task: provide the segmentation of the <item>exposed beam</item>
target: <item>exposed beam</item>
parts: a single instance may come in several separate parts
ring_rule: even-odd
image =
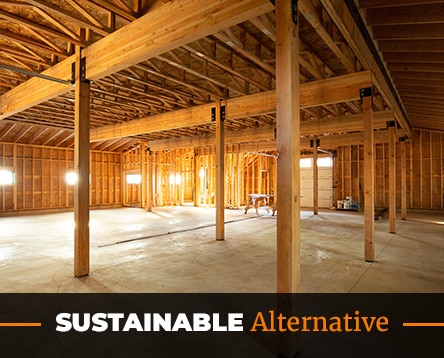
[[[0,97],[0,120],[19,112],[63,94],[73,89],[73,85],[51,82],[40,78],[34,77],[9,91]],[[40,74],[50,77],[68,81],[71,79],[71,65],[76,57],[72,56],[65,60],[49,68]]]
[[[318,17],[317,11],[315,9],[311,1],[312,0],[301,0],[298,5],[298,10],[303,14],[306,19],[312,26],[319,36],[323,39],[326,44],[330,49],[338,58],[345,68],[350,72],[354,72],[355,68],[351,60],[345,56],[343,52],[330,35],[327,31],[322,21]]]
[[[74,23],[80,26],[80,27],[89,28],[101,35],[104,36],[108,35],[108,31],[103,30],[102,26],[97,26],[94,24],[83,20],[76,15],[69,13],[65,11],[62,11],[58,8],[50,4],[45,1],[39,0],[26,0],[26,2],[40,9],[46,10],[46,11],[64,19]]]
[[[231,38],[224,34],[220,32],[221,33],[214,34],[214,37],[221,41],[244,57],[257,65],[267,72],[275,76],[276,72],[274,67],[269,65],[253,54],[247,50],[239,44],[233,42]]]
[[[356,15],[359,16],[359,12],[353,17],[347,6],[348,3],[354,8],[354,2],[346,2],[340,0],[320,0],[322,4],[337,26],[351,48],[359,60],[363,65],[365,69],[371,69],[374,76],[374,84],[378,89],[385,100],[395,112],[395,118],[403,129],[411,136],[411,126],[406,116],[398,95],[391,82],[384,72],[385,70],[381,61],[379,61],[379,55],[375,53],[376,49],[370,48],[366,40],[369,40],[366,35],[361,32],[361,29],[357,23]]]
[[[385,0],[360,0],[359,3],[361,8],[382,8],[386,7],[405,6],[418,4],[419,0],[391,0],[389,1]],[[421,0],[422,3],[432,4],[435,3],[442,3],[442,0]]]
[[[441,22],[440,24],[419,24],[414,26],[410,25],[385,25],[377,26],[373,27],[373,35],[376,40],[385,39],[395,39],[399,40],[401,39],[405,40],[418,39],[442,39],[444,35],[444,27]]]
[[[107,126],[91,130],[91,140],[96,141],[160,131],[204,124],[208,124],[213,104],[206,104],[200,106],[159,114],[125,123]],[[359,99],[359,91],[362,86],[371,85],[371,77],[369,71],[357,73],[304,84],[300,86],[300,102],[301,108],[314,107],[327,104],[345,102]],[[252,95],[226,100],[227,114],[226,120],[231,120],[268,113],[276,111],[276,91],[268,91]]]
[[[255,17],[273,10],[273,6],[269,0],[226,0],[221,3],[217,1],[199,0],[194,1],[181,0],[169,2],[150,12],[121,29],[109,35],[103,39],[91,45],[84,50],[84,56],[88,57],[87,66],[87,79],[96,80],[113,73],[154,57],[178,47]]]
[[[134,21],[137,17],[133,14],[131,13],[129,8],[125,6],[125,8],[111,4],[110,3],[103,0],[91,0],[92,3],[96,4],[102,8],[115,14],[128,21]]]
[[[348,130],[342,129],[338,131],[336,128],[344,123],[344,117],[338,117],[314,125],[313,123],[301,123],[300,135],[305,136],[320,135],[321,145],[324,148],[326,144],[337,146],[341,145],[341,140],[352,140],[354,144],[359,144],[363,142],[361,133],[357,133],[353,136],[344,136],[338,135],[323,136],[321,135],[336,132],[345,132]],[[215,140],[214,133],[210,134],[154,140],[149,142],[150,149],[154,151],[159,150],[178,148],[184,148],[207,147],[212,146]],[[228,144],[235,144],[244,142],[261,141],[273,141],[275,138],[275,126],[262,126],[260,127],[227,131],[225,134],[225,142]],[[386,121],[393,119],[393,112],[374,112],[374,130],[380,130],[386,128]],[[354,115],[349,117],[354,120],[347,120],[343,128],[347,128],[351,132],[361,132],[363,129],[363,115]],[[375,132],[376,140],[387,140],[380,134],[386,132]]]
[[[231,145],[236,144],[246,146],[250,143],[255,143],[254,145],[266,146],[270,150],[276,150],[275,133],[275,129],[272,125],[267,127],[251,128],[242,130],[230,131],[225,131],[225,145]],[[214,146],[215,138],[215,133],[210,134],[154,140],[149,142],[149,147],[151,151],[156,151],[172,149],[189,148],[206,148]],[[362,132],[353,133],[318,136],[320,143],[320,148],[325,149],[334,149],[340,146],[349,145],[358,145],[363,144],[364,137]],[[374,139],[375,143],[388,143],[389,139],[387,130],[379,130],[374,132]],[[311,149],[310,144],[310,139],[305,138],[301,138],[300,143],[302,149]],[[397,136],[403,136],[404,132],[397,132]],[[303,132],[303,127],[301,127],[301,136]],[[361,130],[362,128],[362,117],[361,119]]]
[[[378,40],[378,46],[379,50],[383,52],[387,51],[396,52],[437,52],[435,51],[444,52],[444,41],[435,39],[436,40],[423,40],[425,39],[417,40],[404,40],[400,41],[395,39],[391,40]]]
[[[420,4],[411,6],[395,7],[384,9],[368,9],[366,13],[367,24],[371,26],[378,25],[411,24],[417,25],[415,24],[437,23],[440,27],[444,21],[444,15],[442,11],[442,3],[440,4]]]
[[[199,0],[191,2],[186,0],[180,0],[165,4],[119,30],[96,42],[83,50],[82,55],[87,58],[86,77],[90,80],[96,80],[118,71],[129,67],[173,49],[238,23],[273,10],[273,6],[269,0],[226,0],[221,4],[217,1]],[[71,86],[65,86],[49,84],[42,80],[31,79],[8,92],[0,98],[0,119],[1,119],[72,90]],[[71,65],[74,61],[73,55],[42,73],[49,76],[64,79],[71,79]],[[38,1],[29,1],[37,6],[41,7],[42,3]]]

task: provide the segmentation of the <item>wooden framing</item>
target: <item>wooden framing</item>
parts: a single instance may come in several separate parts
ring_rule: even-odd
[[[389,126],[389,233],[396,233],[396,154],[396,150],[395,143],[396,145],[395,128],[395,124],[393,121],[393,126]]]
[[[216,198],[216,231],[215,236],[218,241],[224,240],[224,229],[225,225],[224,220],[224,197],[224,189],[225,183],[224,178],[225,174],[224,169],[224,122],[222,116],[222,112],[221,99],[216,99],[215,115],[216,137],[215,147],[216,145],[216,190],[215,194]]]
[[[407,176],[406,153],[406,148],[405,137],[402,137],[402,139],[400,143],[400,162],[401,180],[400,184],[401,188],[401,219],[406,221],[407,217]]]
[[[89,189],[90,159],[89,113],[90,109],[90,83],[82,79],[82,73],[84,73],[84,69],[81,63],[81,49],[77,48],[76,53],[75,76],[75,153],[74,163],[77,180],[74,189],[74,217],[75,221],[74,238],[74,275],[77,277],[88,275],[90,270],[90,261],[89,246],[90,242],[89,233],[89,197],[90,193]]]
[[[213,103],[155,115],[125,123],[107,126],[91,130],[91,141],[105,140],[122,137],[175,129],[207,124],[209,111],[215,105]],[[301,108],[315,107],[325,103],[339,103],[359,99],[359,91],[361,87],[371,85],[371,72],[366,71],[314,82],[301,85],[300,104]],[[268,91],[255,94],[226,100],[226,121],[242,118],[246,115],[251,116],[276,112],[276,91]],[[346,118],[339,118],[330,128],[353,130],[352,123]],[[362,117],[354,116],[349,119],[362,129],[362,124],[359,124]],[[381,113],[381,117],[385,118],[390,113]],[[342,83],[347,83],[345,89]],[[381,122],[384,126],[386,121],[381,121]]]
[[[364,139],[364,257],[365,261],[373,262],[375,258],[374,255],[375,250],[374,247],[374,196],[374,152],[373,129],[373,120],[372,97],[371,93],[363,96],[362,100],[363,104],[364,124],[364,129],[363,133]]]
[[[276,1],[276,72],[277,134],[276,146],[279,156],[277,164],[277,178],[278,196],[277,209],[278,213],[277,222],[277,293],[296,293],[300,291],[301,280],[300,273],[300,175],[299,164],[300,151],[299,140],[300,136],[299,69],[298,55],[299,51],[299,27],[293,23],[292,3],[290,0]],[[279,334],[278,339],[278,348],[279,354],[288,357],[294,356],[298,350],[296,336]],[[279,300],[280,309],[284,308]]]
[[[74,207],[76,225],[74,274],[80,277],[89,273],[89,205],[136,205],[150,210],[155,205],[183,205],[188,202],[216,207],[216,239],[223,240],[224,206],[237,207],[245,204],[249,193],[272,193],[279,188],[277,236],[277,292],[298,292],[300,288],[299,150],[309,148],[309,137],[314,138],[314,214],[318,214],[318,183],[316,139],[320,138],[324,149],[338,150],[335,168],[338,178],[337,198],[350,195],[364,203],[364,222],[365,260],[374,262],[374,206],[390,207],[390,232],[396,232],[396,203],[400,202],[402,219],[406,220],[407,208],[444,209],[442,68],[444,57],[438,53],[443,47],[437,36],[438,7],[433,3],[422,5],[414,1],[396,1],[396,5],[381,1],[300,0],[300,13],[306,26],[299,39],[289,0],[277,1],[276,12],[270,0],[184,0],[153,2],[148,7],[135,0],[132,7],[119,0],[115,6],[105,1],[95,1],[93,8],[101,8],[100,16],[90,13],[86,7],[72,0],[54,7],[54,1],[3,2],[1,11],[5,24],[0,41],[5,55],[1,62],[11,63],[52,78],[57,82],[10,73],[4,63],[0,73],[0,120],[11,116],[0,126],[1,164],[13,168],[17,175],[17,184],[0,188],[2,211],[57,209]],[[224,98],[227,111],[226,134],[217,109],[216,132],[208,120],[213,98]],[[63,173],[73,166],[79,177],[74,193],[64,184]],[[359,103],[359,89],[373,86],[378,89],[371,97],[363,96],[363,115]],[[128,172],[141,173],[142,184],[129,186],[125,178]],[[95,81],[92,85],[80,79],[80,57],[86,59],[84,78]],[[388,119],[394,119],[402,129],[383,129]],[[76,66],[75,88],[70,84],[73,62]],[[88,35],[80,37],[68,24],[81,28]],[[422,8],[418,28],[413,6]],[[279,161],[264,157],[262,152],[279,154]],[[395,138],[406,135],[410,141],[397,145]],[[36,13],[52,25],[37,24]],[[111,148],[115,153],[90,150],[94,148]],[[427,41],[406,40],[405,33]],[[18,26],[25,26],[22,34],[17,33]],[[38,138],[40,146],[31,146]]]
[[[115,72],[129,67],[179,46],[184,45],[230,26],[263,14],[272,10],[274,6],[267,0],[223,0],[223,6],[217,2],[209,2],[205,0],[190,1],[183,0],[170,2],[138,19],[119,30],[107,36],[84,49],[82,54],[86,59],[86,78],[95,81]],[[38,78],[34,78],[18,86],[0,98],[0,120],[13,114],[72,90],[69,84],[63,84],[51,82]],[[75,61],[75,57],[71,56],[43,73],[54,78],[70,80],[71,76],[71,64]]]
[[[147,168],[148,164],[147,163],[147,154],[146,156],[147,148],[146,143],[142,142],[141,144],[140,155],[141,177],[141,185],[140,183],[141,189],[140,187],[141,194],[140,207],[142,208],[147,207],[148,195],[148,182],[149,178]]]
[[[317,216],[319,211],[318,198],[319,191],[318,186],[318,155],[317,140],[317,136],[313,136],[313,214]]]
[[[435,132],[414,130],[412,134],[414,138],[396,143],[396,171],[401,174],[396,176],[396,183],[397,203],[401,203],[401,217],[404,221],[407,216],[407,209],[411,208],[418,209],[444,209],[442,202],[443,193],[441,189],[444,183],[441,166],[439,165],[444,134]],[[389,160],[389,150],[388,137],[378,140],[379,132],[375,132],[374,137],[376,145],[375,206],[380,207],[389,207],[389,197],[390,193],[388,180],[390,167]],[[351,160],[352,145],[337,147],[338,152],[336,163],[339,172],[334,176],[338,183],[334,197],[341,198],[352,196],[362,204],[359,191],[353,186],[349,168],[354,165]],[[359,144],[359,156],[356,158],[359,170],[359,186],[363,187],[363,167],[364,163],[363,154],[363,145]],[[421,179],[421,171],[432,166],[432,176],[426,176]],[[338,142],[346,143],[343,139],[338,138]],[[430,155],[433,159],[431,165],[429,159]],[[423,136],[429,139],[424,141]],[[427,193],[427,195],[421,194],[420,192]],[[429,195],[430,191],[434,194]]]

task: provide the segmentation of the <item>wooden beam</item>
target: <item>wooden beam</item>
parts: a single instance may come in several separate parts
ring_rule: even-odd
[[[73,90],[73,86],[68,84],[53,82],[40,78],[34,77],[24,83],[12,89],[4,94],[0,97],[0,120],[38,104]],[[43,75],[64,80],[71,80],[72,69],[71,64],[76,61],[74,55],[42,72]]]
[[[351,48],[365,69],[371,69],[374,77],[374,84],[379,90],[384,99],[395,112],[395,117],[402,128],[406,131],[409,136],[411,135],[411,126],[404,114],[405,112],[399,99],[399,95],[394,92],[389,79],[384,75],[383,70],[379,65],[378,62],[355,21],[347,6],[349,2],[345,2],[341,0],[319,0],[337,26]],[[349,3],[354,6],[353,2]]]
[[[203,105],[155,115],[119,124],[102,127],[91,130],[91,141],[97,141],[173,129],[208,124],[209,113],[214,104]],[[360,88],[371,85],[371,76],[369,71],[351,74],[304,84],[300,86],[300,108],[316,107],[321,105],[358,100]],[[226,101],[226,121],[230,120],[274,112],[276,111],[276,92],[274,90],[241,97],[233,98]]]
[[[143,208],[147,206],[147,189],[148,187],[147,183],[148,179],[147,174],[147,170],[146,151],[147,147],[145,142],[142,142],[140,146],[140,154],[139,152],[140,157],[139,162],[140,160],[140,172],[141,176],[140,193],[140,207]]]
[[[277,129],[277,150],[279,157],[277,164],[277,212],[277,292],[281,294],[299,293],[301,284],[300,237],[300,151],[299,147],[300,129],[300,98],[303,98],[299,91],[299,27],[293,23],[293,5],[291,0],[278,0],[276,4],[276,77]],[[278,337],[278,355],[286,357],[293,357],[299,351],[297,336],[288,332],[279,332]],[[284,304],[282,294],[278,298],[278,310],[285,315],[293,313],[295,307],[292,303],[290,308]]]
[[[248,142],[258,142],[267,141],[270,145],[271,150],[276,150],[275,139],[275,126],[267,126],[233,131],[226,131],[224,136],[225,144],[238,144]],[[172,138],[150,141],[149,144],[150,149],[154,151],[171,149],[184,148],[213,147],[215,142],[215,134],[206,134],[204,135]],[[321,140],[321,144],[322,149],[334,149],[342,145],[357,145],[363,143],[363,137],[362,133],[354,133],[319,136],[323,133],[322,128],[317,134]],[[379,130],[374,132],[374,139],[375,143],[388,143],[388,131]],[[301,148],[311,150],[309,139],[301,139]],[[406,134],[402,130],[397,132],[398,137]],[[362,120],[362,115],[360,124],[359,131],[363,131]],[[303,131],[303,125],[301,128],[301,136],[304,136]]]
[[[306,136],[321,135],[331,133],[339,133],[359,131],[363,130],[363,114],[357,114],[355,115],[348,115],[332,118],[328,118],[316,121],[312,121],[307,123],[301,123],[301,135]],[[386,127],[386,121],[393,119],[394,113],[393,111],[379,111],[374,113],[373,118],[373,123],[374,129],[382,129]]]
[[[74,217],[75,221],[74,238],[74,275],[77,277],[88,275],[90,271],[90,256],[89,217],[89,199],[90,195],[89,191],[90,157],[89,124],[90,104],[90,84],[86,81],[82,81],[81,76],[82,71],[81,60],[81,51],[78,46],[76,50],[75,75],[75,167],[77,176],[77,180],[74,190]]]
[[[318,166],[317,162],[318,156],[317,139],[317,135],[313,136],[313,213],[314,215],[318,215],[319,210],[318,199]]]
[[[333,39],[323,24],[321,19],[319,19],[318,14],[311,1],[307,0],[301,0],[298,5],[298,10],[303,14],[306,19],[312,26],[319,36],[325,43],[335,55],[346,69],[350,72],[355,72],[355,68],[351,60],[345,56],[344,52],[341,49]]]
[[[152,212],[153,202],[153,167],[151,151],[148,148],[148,150],[147,157],[148,155],[147,164],[147,203],[146,207],[148,212]]]
[[[83,50],[83,56],[87,58],[86,66],[86,77],[90,80],[97,80],[111,74],[198,39],[254,17],[264,14],[273,10],[273,6],[269,0],[225,0],[221,3],[217,1],[199,0],[193,1],[181,0],[167,3],[163,5],[117,31],[96,42]],[[0,97],[0,120],[9,116],[72,90],[72,86],[47,82],[42,79],[33,78]],[[71,79],[71,65],[76,59],[72,56],[43,72],[43,74],[65,80]],[[33,1],[39,8],[42,4],[37,1]]]
[[[363,158],[364,166],[364,255],[365,261],[374,262],[374,206],[374,172],[375,170],[374,165],[375,161],[374,154],[373,127],[372,94],[366,94],[362,100],[363,104],[364,124],[364,129],[363,134],[364,138],[364,154]]]
[[[407,39],[405,40],[416,39],[441,39],[444,35],[444,30],[441,22],[436,24],[416,24],[413,26],[408,24],[406,25],[393,25],[375,26],[372,30],[373,36],[375,40],[386,39],[396,39],[400,40]]]
[[[442,4],[416,4],[411,6],[394,7],[386,9],[368,9],[366,12],[366,18],[368,26],[389,25],[401,25],[434,24],[442,24],[444,21],[444,16],[442,12]]]
[[[406,221],[407,217],[407,176],[406,153],[406,148],[405,137],[403,137],[400,143],[400,147],[401,175],[401,219]]]
[[[414,5],[419,3],[422,1],[414,0],[389,0],[391,1],[383,0],[360,0],[359,3],[361,8],[379,8],[399,6],[403,6]],[[426,3],[430,4],[437,3],[442,3],[442,0],[426,0],[421,3]]]
[[[85,49],[85,55],[88,59],[87,70],[87,79],[96,80],[149,59],[178,47],[189,43],[237,24],[273,10],[273,6],[269,0],[228,0],[218,1],[198,0],[192,1],[181,0],[168,2],[106,37]]]
[[[217,98],[216,103],[215,111],[216,127],[216,158],[215,156],[216,164],[216,187],[215,193],[216,215],[216,240],[220,241],[224,239],[224,169],[224,124],[223,119],[221,113],[221,100]]]
[[[396,233],[396,151],[395,147],[396,143],[395,130],[395,123],[393,120],[393,126],[389,126],[389,233]]]
[[[193,203],[195,207],[199,206],[199,195],[200,189],[199,191],[200,185],[200,169],[198,163],[198,153],[195,149],[193,159],[194,172],[193,185],[194,190],[192,191],[194,192],[193,197]]]
[[[378,47],[381,52],[387,52],[385,51],[396,52],[427,52],[444,51],[444,42],[441,40],[427,40],[423,39],[417,40],[404,40],[400,41],[395,39],[391,40],[378,40]],[[394,78],[392,71],[391,72]]]

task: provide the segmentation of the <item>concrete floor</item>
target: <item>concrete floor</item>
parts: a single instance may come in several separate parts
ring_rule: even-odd
[[[73,277],[73,212],[64,213],[0,218],[0,292],[126,292],[131,293],[148,292],[276,292],[276,219],[262,209],[259,218],[252,209],[246,216],[242,210],[226,210],[226,240],[219,242],[214,239],[214,209],[183,206],[155,208],[151,214],[139,208],[126,208],[91,211],[91,275],[78,279]],[[410,211],[406,221],[397,220],[397,234],[388,234],[388,222],[386,218],[375,222],[376,262],[368,263],[363,260],[363,213],[341,212],[326,210],[315,216],[309,211],[301,211],[302,292],[444,292],[444,211]]]

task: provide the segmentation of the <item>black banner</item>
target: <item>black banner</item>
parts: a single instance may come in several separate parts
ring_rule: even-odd
[[[302,294],[288,295],[266,294],[1,294],[0,299],[0,351],[2,357],[32,356],[37,357],[260,357],[275,357],[280,354],[282,341],[296,341],[299,357],[442,357],[441,345],[444,337],[444,294]]]

